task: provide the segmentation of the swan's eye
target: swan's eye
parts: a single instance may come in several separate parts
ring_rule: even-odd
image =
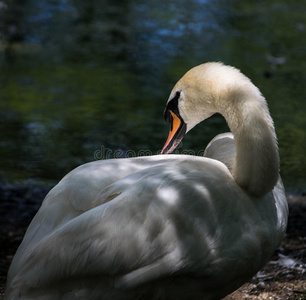
[[[178,108],[178,100],[180,97],[180,91],[177,91],[175,94],[175,95],[168,103],[165,110],[164,114],[164,118],[167,122],[171,122],[172,118],[171,113],[170,115],[170,110],[178,116],[180,116]]]

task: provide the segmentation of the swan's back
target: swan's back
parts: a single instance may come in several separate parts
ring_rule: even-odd
[[[14,259],[9,278],[8,299],[18,299],[18,294],[25,295],[30,299],[100,299],[102,294],[107,299],[134,299],[142,294],[147,299],[186,299],[190,293],[206,299],[220,297],[237,288],[261,266],[266,263],[267,257],[271,256],[281,237],[274,234],[279,228],[277,213],[272,193],[260,199],[254,199],[237,186],[226,166],[215,160],[207,158],[174,155],[169,157],[157,156],[151,161],[132,159],[126,163],[133,163],[133,172],[101,188],[106,180],[101,162],[84,165],[81,172],[77,169],[51,191],[30,226],[23,242]],[[88,194],[88,184],[91,188],[91,194],[96,196],[89,201],[86,208],[81,201],[83,187]],[[79,182],[80,194],[75,194],[67,181]],[[123,161],[113,159],[105,164],[106,168],[115,167]],[[87,175],[86,169],[90,170],[90,174],[95,174],[95,180]],[[70,217],[58,219],[58,215],[67,216],[70,211]],[[262,240],[270,241],[263,245]]]
[[[204,152],[204,156],[212,159],[220,161],[225,164],[230,171],[232,171],[234,166],[236,155],[236,148],[233,134],[231,133],[224,133],[216,136],[207,146]]]

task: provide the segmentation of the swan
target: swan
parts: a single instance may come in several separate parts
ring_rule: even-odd
[[[113,159],[88,163],[80,166],[69,173],[49,192],[29,227],[9,269],[5,299],[168,299],[220,299],[238,288],[265,265],[281,242],[286,230],[288,210],[284,189],[279,173],[279,160],[277,142],[273,123],[265,99],[251,81],[236,68],[219,63],[212,62],[197,66],[188,71],[174,86],[166,106],[164,117],[170,124],[170,132],[161,155],[123,159]],[[232,132],[219,135],[212,140],[204,151],[205,157],[170,154],[177,146],[187,132],[214,113],[222,113]]]

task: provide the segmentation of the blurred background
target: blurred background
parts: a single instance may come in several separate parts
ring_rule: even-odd
[[[281,174],[288,190],[302,191],[305,186],[306,162],[306,18],[304,1],[269,0],[246,1],[234,0],[130,0],[0,0],[0,179],[12,182],[26,182],[31,181],[56,182],[77,165],[97,159],[111,158],[115,154],[123,157],[144,150],[156,154],[162,147],[168,135],[169,125],[163,119],[163,111],[171,89],[178,79],[191,67],[207,61],[219,61],[236,66],[258,86],[268,102],[278,135],[281,161]],[[179,151],[190,150],[200,153],[215,135],[228,130],[226,123],[221,116],[215,115],[197,127],[186,136]]]

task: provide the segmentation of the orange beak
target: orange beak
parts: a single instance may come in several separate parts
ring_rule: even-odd
[[[161,152],[161,154],[167,154],[172,152],[179,144],[183,138],[186,132],[186,125],[183,120],[170,110],[169,111],[171,115],[171,123],[169,135],[167,140]]]

